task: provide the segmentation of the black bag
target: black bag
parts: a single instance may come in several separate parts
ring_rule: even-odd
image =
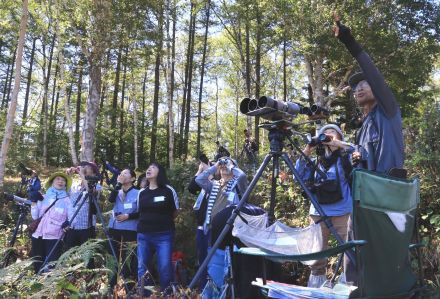
[[[322,204],[332,204],[340,201],[343,197],[341,190],[337,162],[335,167],[336,173],[336,180],[325,180],[318,183],[314,183],[312,190],[315,194],[319,203]]]
[[[190,193],[194,195],[197,195],[201,190],[200,186],[196,183],[195,178],[196,180],[196,176],[194,176],[191,180],[187,188]]]

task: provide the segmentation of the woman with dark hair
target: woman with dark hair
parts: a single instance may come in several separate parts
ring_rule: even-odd
[[[159,164],[155,162],[150,164],[146,172],[147,185],[145,189],[140,189],[138,197],[138,212],[129,215],[129,219],[138,219],[137,234],[138,278],[139,286],[143,286],[150,282],[149,266],[153,256],[152,248],[154,248],[157,254],[157,266],[160,277],[160,287],[161,291],[172,291],[168,288],[172,279],[172,251],[175,227],[174,222],[179,206],[178,198],[176,193],[172,187],[168,185],[168,181],[165,169]],[[149,292],[144,289],[141,294],[145,296],[150,296]]]
[[[121,257],[120,263],[124,265],[121,271],[124,277],[133,279],[136,277],[137,269],[137,262],[133,257],[133,255],[130,256],[127,246],[127,242],[136,242],[137,238],[137,219],[129,219],[129,215],[138,211],[137,206],[137,201],[139,190],[134,187],[134,183],[136,179],[136,175],[133,170],[126,168],[117,176],[115,188],[110,194],[109,201],[114,204],[108,226],[109,232],[117,257]],[[112,288],[116,283],[116,275],[112,275],[110,283]]]

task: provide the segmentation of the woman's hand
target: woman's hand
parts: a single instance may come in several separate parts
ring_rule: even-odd
[[[129,219],[129,215],[127,214],[118,214],[120,215],[116,216],[116,220],[119,222],[121,222],[125,221]]]

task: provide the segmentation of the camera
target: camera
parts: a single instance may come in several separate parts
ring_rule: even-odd
[[[317,136],[311,137],[308,141],[307,143],[311,146],[315,146],[320,145],[324,142],[330,142],[332,139],[332,137],[323,133]]]
[[[240,109],[241,113],[251,116],[258,116],[270,121],[289,120],[296,117],[299,114],[307,115],[311,119],[315,120],[327,118],[331,113],[326,109],[317,105],[313,105],[310,107],[305,107],[300,103],[280,101],[267,96],[263,96],[257,99],[244,98],[240,104]]]

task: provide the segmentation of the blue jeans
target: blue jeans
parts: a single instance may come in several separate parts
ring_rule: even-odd
[[[144,275],[148,270],[148,266],[151,262],[153,255],[151,248],[155,248],[157,255],[157,267],[160,277],[160,288],[162,292],[169,287],[172,280],[172,251],[174,236],[174,231],[167,231],[163,232],[139,233],[137,235],[137,245],[138,267],[138,282],[140,287],[142,284],[142,279],[144,279],[144,285],[147,285],[151,284],[150,274]]]

